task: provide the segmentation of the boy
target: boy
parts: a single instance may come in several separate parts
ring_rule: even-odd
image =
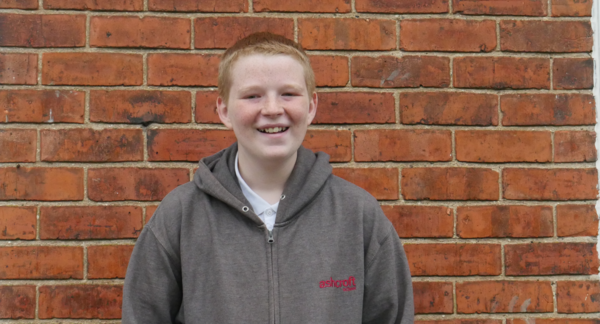
[[[332,175],[327,154],[311,152],[301,146],[308,126],[314,117],[317,109],[314,75],[307,56],[298,44],[281,36],[259,32],[241,40],[224,53],[219,68],[219,96],[216,107],[223,124],[234,131],[238,142],[225,150],[201,160],[193,182],[178,187],[165,198],[140,236],[129,263],[124,288],[123,323],[413,323],[412,287],[406,258],[397,234],[382,212],[376,200],[362,189]]]

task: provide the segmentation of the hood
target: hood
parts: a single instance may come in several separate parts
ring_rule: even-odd
[[[301,146],[298,150],[296,163],[292,172],[286,183],[283,194],[285,198],[281,200],[277,211],[276,224],[282,224],[290,220],[300,211],[314,199],[332,173],[332,168],[329,163],[329,155],[323,152],[315,153]],[[244,206],[252,207],[242,192],[235,173],[235,158],[238,148],[236,142],[230,147],[219,152],[214,155],[204,158],[199,163],[199,167],[194,176],[194,182],[200,190],[232,207],[248,217],[260,226],[264,223],[251,209],[248,213],[243,211]]]

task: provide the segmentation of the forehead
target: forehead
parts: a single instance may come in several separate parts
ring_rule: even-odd
[[[283,54],[267,55],[269,54],[250,54],[239,58],[232,66],[231,71],[232,87],[245,83],[284,82],[292,82],[305,83],[305,73],[304,66],[294,57],[289,55]]]

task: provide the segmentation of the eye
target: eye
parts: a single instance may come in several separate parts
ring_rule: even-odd
[[[246,99],[254,99],[259,98],[259,96],[255,94],[249,94],[251,95],[247,95],[242,98]]]

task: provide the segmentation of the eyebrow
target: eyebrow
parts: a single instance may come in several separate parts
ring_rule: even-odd
[[[300,85],[296,84],[285,84],[280,87],[281,88],[286,89],[290,89],[298,91],[300,91],[304,88]],[[261,86],[257,85],[251,85],[253,86],[243,87],[245,88],[241,88],[240,87],[239,92],[245,93],[243,92],[249,92],[262,89],[261,88]]]

